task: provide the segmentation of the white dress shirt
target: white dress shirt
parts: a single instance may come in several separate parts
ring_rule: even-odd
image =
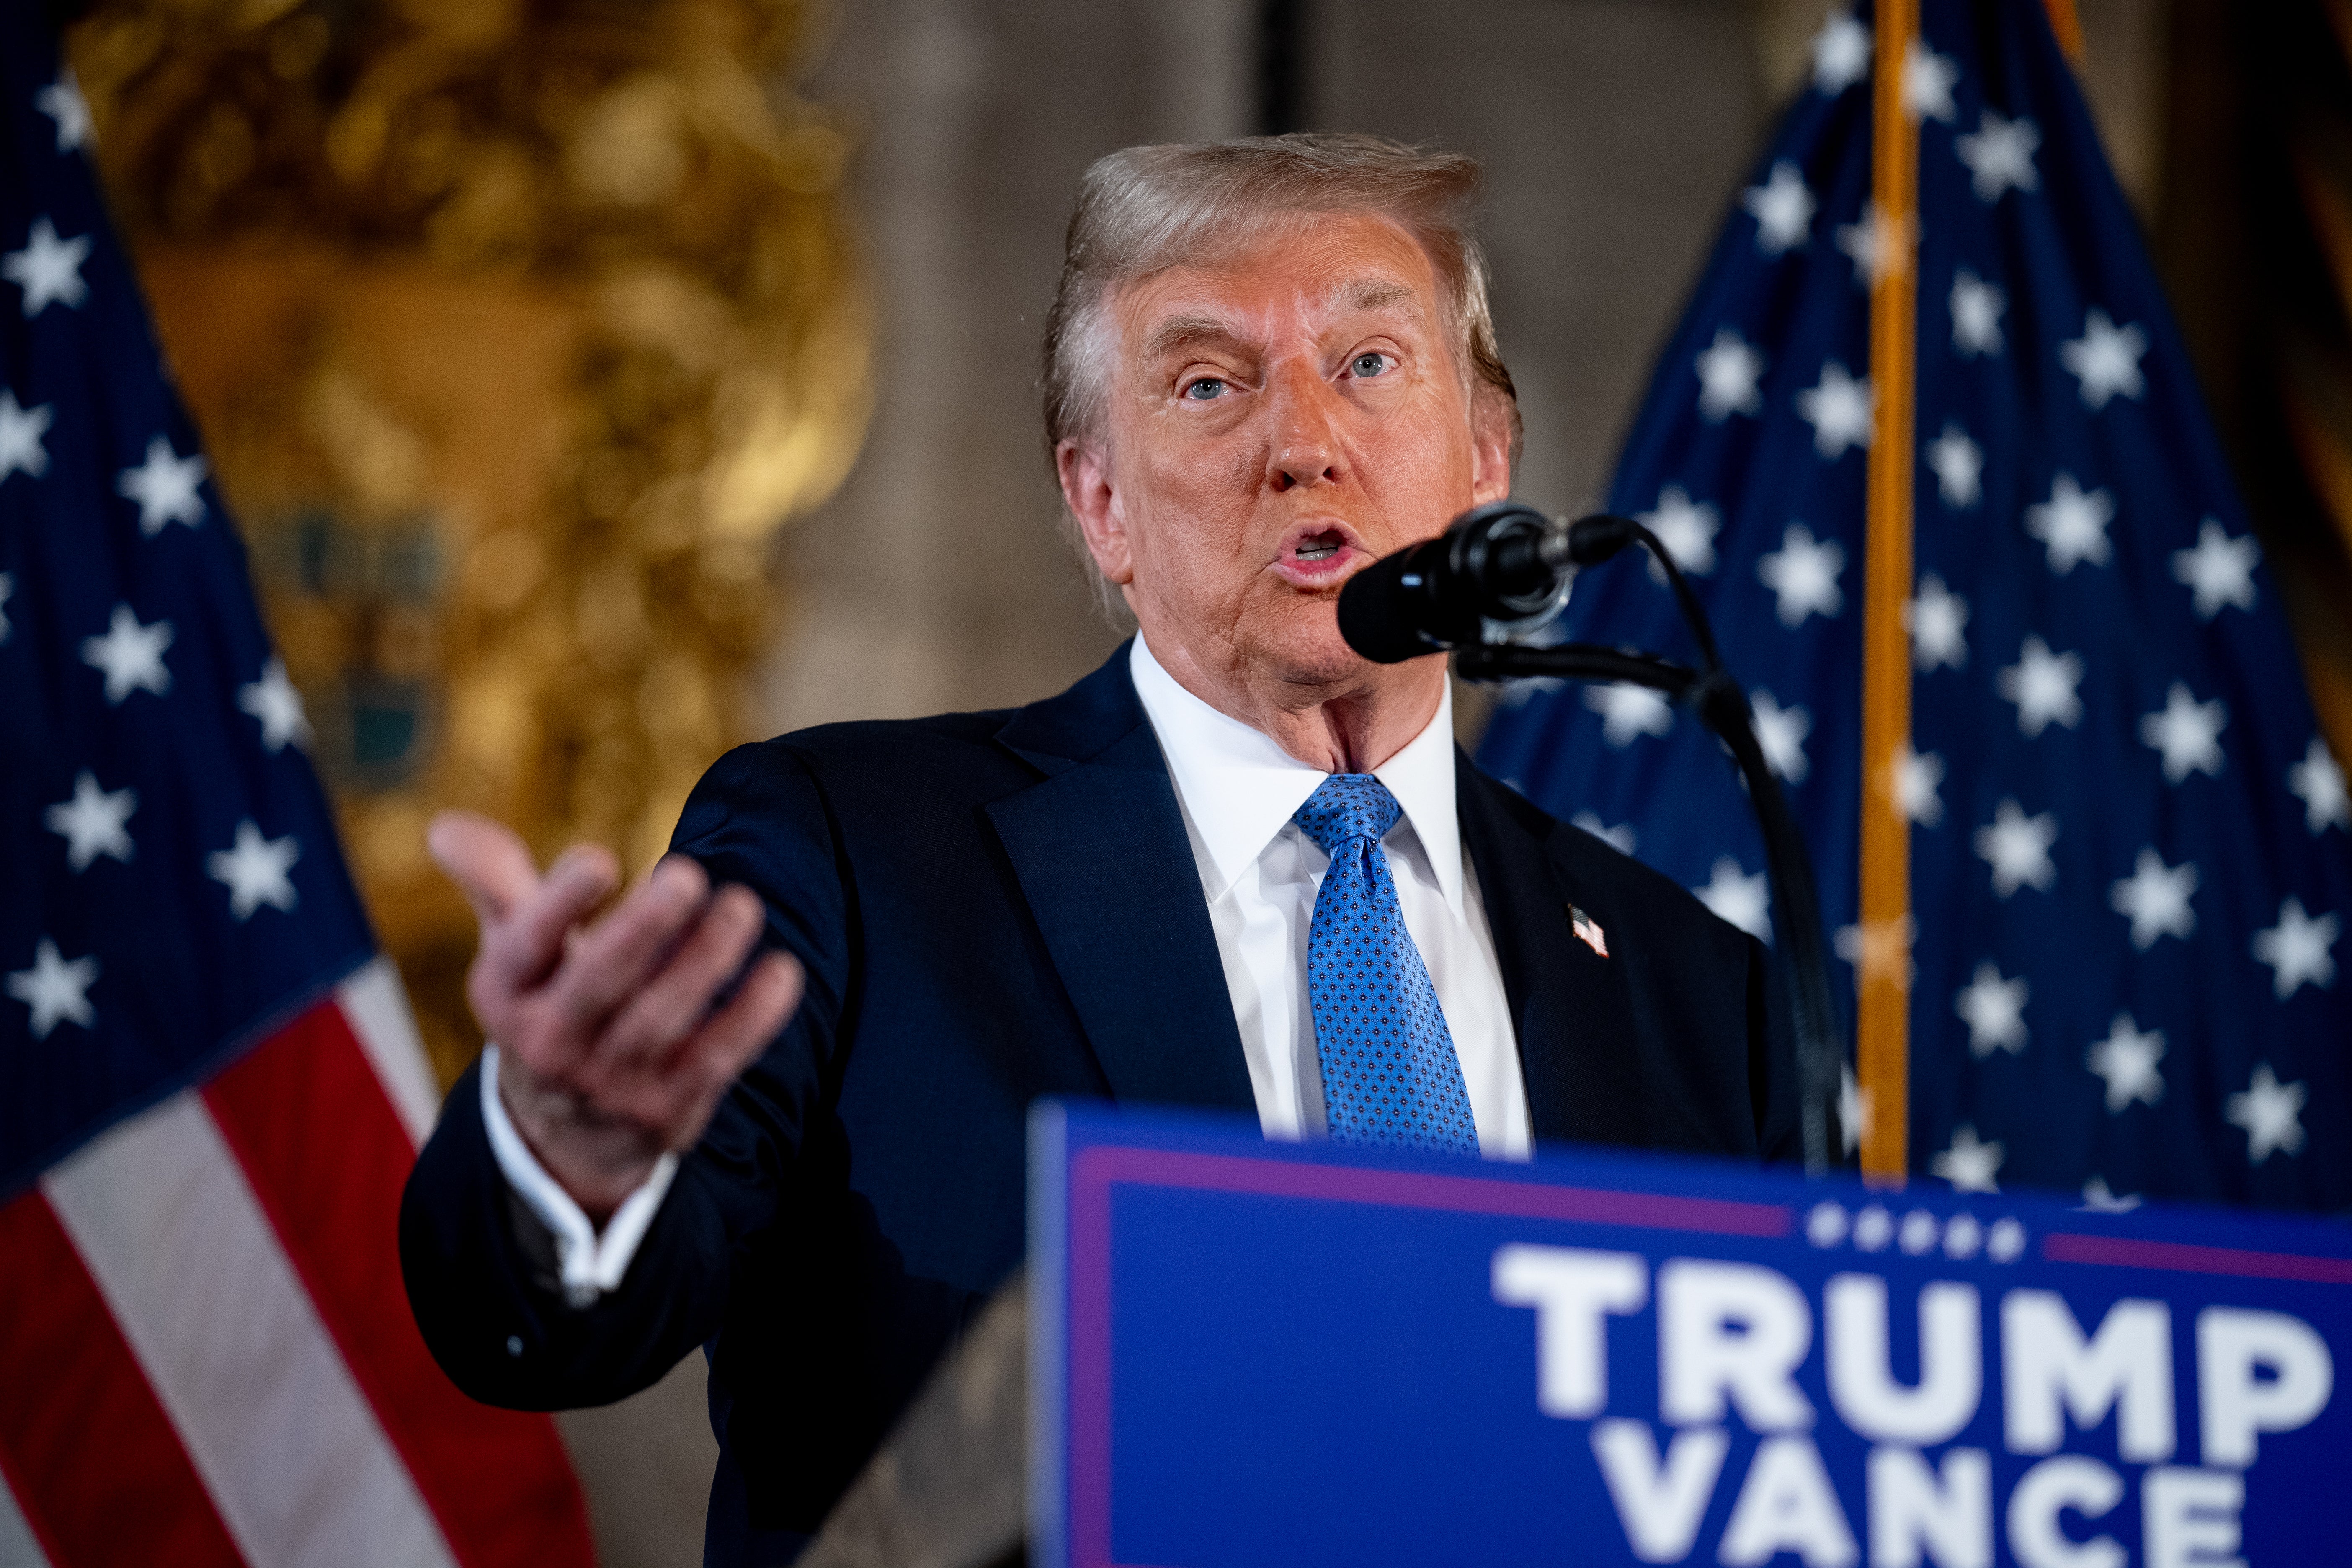
[[[1265,735],[1207,705],[1164,671],[1139,634],[1129,654],[1133,682],[1168,763],[1218,947],[1263,1132],[1277,1139],[1323,1137],[1328,1126],[1306,973],[1312,911],[1329,858],[1291,818],[1328,774],[1291,757]],[[1405,925],[1426,965],[1460,1062],[1483,1155],[1524,1160],[1531,1150],[1531,1122],[1508,1005],[1483,901],[1458,830],[1450,686],[1427,727],[1373,773],[1400,803],[1401,817],[1383,840]],[[601,1235],[514,1131],[497,1088],[497,1046],[485,1047],[480,1109],[496,1161],[526,1207],[551,1233],[566,1298],[582,1306],[618,1285],[675,1174],[677,1157],[665,1154],[649,1179],[621,1205]]]

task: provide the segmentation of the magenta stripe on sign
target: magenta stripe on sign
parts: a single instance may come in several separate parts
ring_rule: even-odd
[[[2177,1243],[2057,1233],[2043,1237],[2042,1255],[2051,1261],[2110,1266],[2326,1284],[2352,1285],[2352,1259],[2273,1253]]]

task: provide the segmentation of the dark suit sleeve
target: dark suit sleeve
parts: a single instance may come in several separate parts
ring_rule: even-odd
[[[1786,965],[1774,961],[1759,941],[1747,935],[1747,1028],[1749,1091],[1756,1119],[1759,1153],[1768,1163],[1801,1163],[1803,1158],[1799,1087]]]
[[[516,1202],[491,1152],[480,1115],[478,1062],[456,1086],[406,1186],[400,1226],[403,1269],[415,1319],[436,1358],[459,1388],[485,1403],[532,1410],[606,1403],[646,1387],[719,1330],[742,1254],[782,1222],[803,1186],[803,1136],[833,1082],[854,978],[852,895],[831,816],[812,772],[790,748],[774,742],[731,752],[707,773],[688,804],[672,847],[702,861],[715,882],[741,882],[761,896],[769,912],[763,945],[795,954],[806,971],[806,994],[794,1017],[727,1095],[704,1138],[688,1155],[619,1288],[583,1310],[564,1302],[531,1226],[516,1224]]]

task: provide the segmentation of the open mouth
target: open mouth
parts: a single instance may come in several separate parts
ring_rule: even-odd
[[[1336,555],[1346,547],[1346,540],[1335,531],[1314,536],[1298,543],[1293,551],[1294,558],[1299,561],[1310,563],[1327,560]]]

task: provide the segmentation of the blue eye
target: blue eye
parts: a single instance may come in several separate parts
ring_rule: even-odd
[[[1368,352],[1356,357],[1352,364],[1353,373],[1360,377],[1369,378],[1382,374],[1388,367],[1388,356],[1380,353]]]
[[[1184,389],[1183,395],[1193,400],[1205,401],[1213,400],[1223,395],[1226,389],[1226,384],[1219,378],[1204,378],[1189,385]]]

